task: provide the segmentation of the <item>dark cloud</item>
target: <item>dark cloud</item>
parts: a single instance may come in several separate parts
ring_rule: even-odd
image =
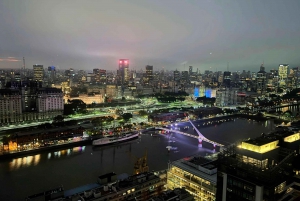
[[[281,63],[288,63],[292,66],[299,66],[299,57],[297,53],[300,49],[300,24],[299,1],[265,0],[238,1],[234,0],[221,1],[213,0],[199,0],[195,1],[167,0],[163,1],[157,0],[145,1],[135,0],[121,1],[111,0],[107,1],[55,0],[47,1],[43,0],[35,1],[11,0],[7,1],[0,1],[0,68],[18,68],[22,66],[22,57],[26,57],[26,64],[30,69],[33,64],[54,65],[64,68],[70,68],[90,70],[94,68],[117,69],[117,58],[129,58],[131,68],[139,69],[149,64],[159,68],[183,70],[184,66],[192,65],[201,70],[210,69],[225,70],[229,61],[231,70],[239,70],[248,69],[256,72],[263,60],[267,68],[275,68]],[[9,57],[15,57],[8,61]]]

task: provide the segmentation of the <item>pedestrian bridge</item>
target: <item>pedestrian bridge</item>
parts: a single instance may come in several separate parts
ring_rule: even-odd
[[[216,146],[223,147],[221,146],[225,146],[217,142],[210,140],[203,136],[203,134],[197,129],[193,123],[189,120],[190,123],[193,127],[196,132],[197,132],[198,136],[197,136],[187,133],[176,130],[173,130],[165,128],[159,127],[155,127],[155,129],[165,130],[166,131],[171,132],[175,132],[179,134],[194,138],[198,139],[199,145],[201,145],[203,140],[204,141],[212,144],[213,144],[214,148]]]

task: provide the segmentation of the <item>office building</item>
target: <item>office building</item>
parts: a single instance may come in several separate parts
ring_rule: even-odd
[[[43,82],[44,76],[44,70],[43,65],[39,65],[35,64],[37,65],[33,65],[33,81],[42,82]]]
[[[238,89],[230,88],[221,88],[216,91],[216,106],[221,106],[221,107],[225,106],[236,105],[237,103],[237,95]]]
[[[299,133],[287,132],[277,132],[269,134],[263,134],[258,138],[246,140],[227,147],[218,155],[218,169],[217,200],[224,201],[230,201],[234,200],[243,201],[249,200],[262,201],[275,201],[282,200],[281,198],[291,191],[293,187],[291,185],[295,182],[292,162],[295,158],[299,148]],[[294,151],[292,148],[294,145]]]
[[[193,66],[189,66],[189,76],[191,76],[193,72]]]
[[[145,78],[146,84],[148,84],[153,81],[153,66],[148,65],[144,68],[146,68],[146,72],[145,76],[146,80]]]
[[[229,88],[231,83],[231,72],[227,71],[225,71],[223,75],[223,85],[224,87]]]
[[[129,60],[127,59],[119,59],[119,65],[118,74],[119,80],[119,84],[122,85],[128,84],[129,80]]]
[[[217,172],[216,161],[208,158],[208,157],[195,156],[195,157],[186,158],[171,162],[169,165],[167,175],[167,189],[183,188],[189,192],[193,196],[196,201],[211,201],[215,200],[216,196],[217,188]]]
[[[5,124],[19,122],[22,120],[22,110],[21,95],[19,90],[11,89],[0,89],[0,124]]]
[[[288,73],[289,65],[287,64],[280,64],[278,68],[279,85],[279,86],[283,86],[286,85],[286,81],[288,77]]]

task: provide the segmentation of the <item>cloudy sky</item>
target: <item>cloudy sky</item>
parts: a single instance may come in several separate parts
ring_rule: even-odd
[[[288,63],[292,67],[300,66],[300,0],[294,0],[7,0],[0,0],[0,68],[20,68],[22,64],[22,58],[25,57],[27,68],[32,68],[32,64],[41,64],[45,66],[55,65],[62,69],[71,68],[89,70],[96,68],[111,70],[116,70],[118,65],[118,59],[125,58],[130,59],[130,68],[141,69],[147,64],[154,65],[154,69],[186,70],[190,64],[201,71],[208,69],[214,70],[225,70],[229,61],[229,70],[244,70],[258,71],[263,60],[267,69],[277,68],[279,63]]]

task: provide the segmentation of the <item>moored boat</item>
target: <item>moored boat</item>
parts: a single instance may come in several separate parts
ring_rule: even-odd
[[[93,141],[92,144],[95,146],[101,145],[105,145],[110,144],[117,143],[130,140],[134,139],[139,137],[139,133],[126,133],[128,134],[123,134],[119,136],[106,137],[98,139]]]

